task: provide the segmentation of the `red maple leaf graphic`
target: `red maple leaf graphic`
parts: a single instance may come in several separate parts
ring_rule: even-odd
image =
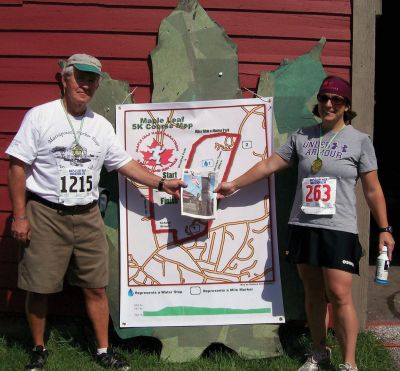
[[[166,165],[170,162],[169,159],[172,155],[174,150],[163,148],[163,146],[156,140],[154,138],[152,143],[149,147],[148,145],[149,151],[141,151],[144,157],[144,161],[150,166],[162,165]]]
[[[173,153],[173,150],[171,149],[165,149],[165,150],[160,156],[160,161],[162,165],[166,165],[171,162],[169,160]]]

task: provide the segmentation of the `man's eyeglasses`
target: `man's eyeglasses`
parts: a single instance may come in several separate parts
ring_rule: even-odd
[[[99,75],[96,74],[91,72],[86,72],[75,69],[74,72],[75,80],[80,84],[93,84],[98,82],[99,80]]]
[[[333,105],[341,105],[345,104],[346,100],[343,97],[334,95],[333,96],[329,96],[325,94],[318,94],[317,97],[318,102],[325,104],[330,100]]]

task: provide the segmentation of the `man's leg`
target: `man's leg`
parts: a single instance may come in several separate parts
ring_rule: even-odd
[[[25,368],[26,371],[34,371],[43,370],[48,356],[48,352],[45,348],[44,343],[44,336],[46,323],[47,309],[47,295],[30,292],[27,292],[25,304],[25,310],[30,329],[34,346],[31,352],[29,361]]]
[[[105,368],[109,368],[116,369],[120,371],[129,371],[130,367],[127,361],[119,354],[109,348],[108,337],[109,312],[108,301],[105,290],[105,288],[97,288],[93,289],[85,288],[83,290],[87,312],[92,324],[97,342],[98,352],[96,356],[96,361]]]
[[[27,318],[30,328],[32,336],[34,346],[40,345],[44,346],[44,337],[46,322],[47,310],[48,306],[47,295],[29,292],[27,292],[25,303],[25,309]]]
[[[92,324],[96,339],[98,348],[107,348],[109,344],[108,343],[108,336],[109,314],[108,300],[106,295],[105,288],[83,288],[84,295],[86,308],[89,318]]]

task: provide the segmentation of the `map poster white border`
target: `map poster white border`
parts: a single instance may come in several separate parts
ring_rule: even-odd
[[[274,180],[272,176],[219,201],[215,219],[207,220],[181,215],[180,202],[167,194],[132,182],[119,175],[120,219],[120,327],[189,326],[270,323],[284,323],[284,315],[278,254],[275,211]],[[268,97],[261,99],[249,99],[121,105],[117,106],[117,134],[126,151],[136,160],[152,172],[167,179],[181,178],[184,169],[196,169],[218,173],[218,181],[229,181],[242,174],[256,163],[272,154],[272,126],[273,98]]]

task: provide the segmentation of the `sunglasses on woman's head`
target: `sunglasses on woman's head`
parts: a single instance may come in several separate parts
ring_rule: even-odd
[[[325,94],[318,94],[317,97],[318,102],[325,104],[330,100],[333,105],[340,105],[345,104],[346,99],[340,96],[332,95],[334,96],[329,96]]]

